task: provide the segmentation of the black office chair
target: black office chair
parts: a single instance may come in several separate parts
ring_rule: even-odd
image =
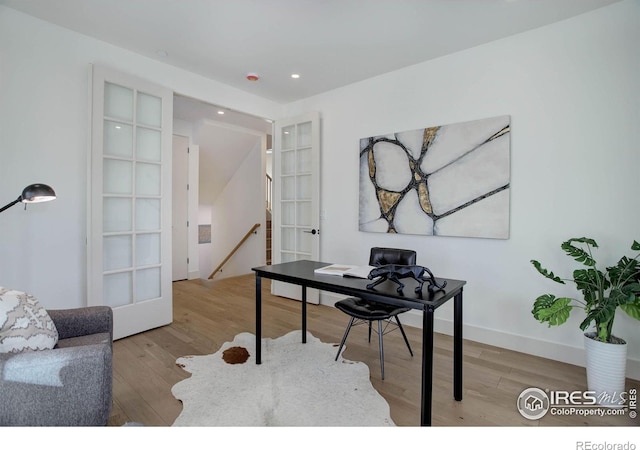
[[[412,357],[413,353],[403,328],[398,317],[399,314],[409,311],[411,309],[373,302],[354,297],[350,297],[335,303],[336,307],[351,317],[341,342],[335,359],[338,359],[352,326],[367,323],[369,327],[368,338],[370,343],[372,328],[372,321],[378,321],[377,331],[379,343],[381,374],[384,381],[384,366],[383,335],[396,329],[400,330]],[[370,252],[369,266],[380,266],[389,264],[410,265],[416,265],[416,252],[411,250],[375,247]],[[388,326],[393,327],[387,331]],[[383,330],[383,321],[385,325]]]

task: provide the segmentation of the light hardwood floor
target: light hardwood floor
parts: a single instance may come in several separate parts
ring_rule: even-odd
[[[113,407],[109,425],[118,426],[128,422],[137,422],[149,426],[170,426],[181,411],[183,405],[171,395],[171,387],[190,375],[174,363],[181,356],[215,353],[223,343],[230,341],[240,332],[255,332],[255,286],[253,274],[219,281],[194,280],[174,282],[174,322],[169,325],[114,342],[113,368],[114,372]],[[585,368],[575,366],[464,340],[464,383],[463,400],[457,403],[452,396],[452,337],[437,333],[434,347],[433,426],[640,426],[640,419],[632,419],[627,415],[619,417],[546,416],[536,422],[526,419],[516,410],[516,399],[525,388],[532,387],[554,390],[584,390],[586,383]],[[372,384],[389,403],[392,418],[398,426],[418,426],[420,417],[421,330],[405,326],[415,357],[410,356],[400,334],[395,332],[385,336],[385,380],[381,381],[377,341],[367,342],[366,327],[356,327],[351,331],[344,354],[345,359],[364,362],[369,366]],[[270,280],[263,280],[263,337],[276,338],[290,331],[300,329],[300,303],[270,295]],[[348,321],[347,316],[334,308],[320,305],[308,305],[308,330],[323,342],[339,343]],[[639,381],[628,380],[627,389],[640,388]]]

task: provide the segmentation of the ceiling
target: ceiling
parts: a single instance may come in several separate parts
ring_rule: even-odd
[[[174,119],[178,119],[197,124],[204,121],[208,124],[223,127],[228,127],[246,129],[252,130],[267,134],[272,133],[272,121],[267,119],[257,117],[207,103],[200,100],[174,94],[173,105],[173,115]]]
[[[288,103],[395,70],[568,18],[620,0],[190,0],[0,0],[1,4],[58,25],[184,69],[253,94],[281,103]],[[258,73],[259,81],[247,81],[247,73]],[[291,73],[300,73],[300,79],[291,79]]]

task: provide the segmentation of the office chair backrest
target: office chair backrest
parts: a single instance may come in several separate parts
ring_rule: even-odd
[[[372,247],[370,254],[369,265],[374,266],[380,266],[389,264],[410,265],[416,265],[416,252],[412,250],[398,249],[392,248]]]

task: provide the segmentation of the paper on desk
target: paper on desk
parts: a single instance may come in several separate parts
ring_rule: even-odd
[[[367,278],[371,270],[375,268],[374,266],[362,266],[339,264],[332,264],[314,270],[314,273],[319,274],[332,275],[352,277],[361,278]]]

